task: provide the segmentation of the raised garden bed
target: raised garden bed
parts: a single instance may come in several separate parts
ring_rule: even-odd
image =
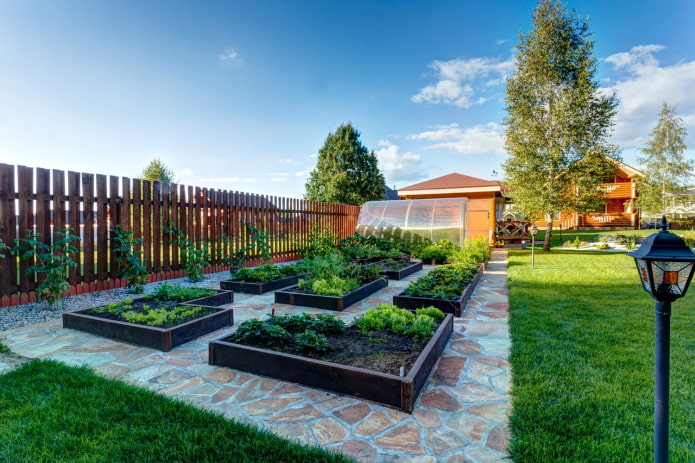
[[[413,310],[424,307],[433,306],[441,310],[445,313],[452,314],[457,317],[460,317],[471,295],[483,274],[483,267],[479,265],[478,271],[471,281],[467,286],[459,298],[450,300],[448,299],[408,296],[401,294],[393,296],[393,304],[404,309]]]
[[[386,278],[378,278],[342,296],[328,296],[318,295],[303,291],[297,286],[275,292],[275,303],[289,304],[310,307],[314,307],[329,310],[341,311],[371,294],[387,286],[388,282]]]
[[[423,268],[422,263],[418,262],[401,261],[397,262],[381,262],[382,271],[379,273],[386,276],[391,280],[399,280],[419,271]],[[399,268],[393,268],[393,264],[399,265]]]
[[[205,309],[205,315],[199,317],[172,327],[164,328],[121,320],[107,312],[99,314],[90,309],[85,309],[73,312],[62,313],[63,328],[77,329],[108,338],[148,347],[163,351],[168,351],[177,346],[216,330],[233,324],[233,309],[218,307],[233,302],[233,293],[228,291],[218,291],[217,294],[184,302],[176,305],[187,307],[201,307]],[[152,302],[140,298],[133,300],[132,305],[135,309],[145,304],[153,305]]]
[[[398,408],[406,412],[412,412],[415,403],[433,367],[439,358],[453,330],[453,316],[448,314],[417,357],[413,365],[404,376],[374,371],[367,369],[319,360],[289,353],[285,353],[228,342],[225,338],[213,341],[209,345],[209,364],[242,370],[250,373],[272,377],[326,390],[332,392],[349,395]]]
[[[261,294],[278,289],[289,287],[297,284],[298,280],[304,276],[303,274],[299,275],[296,275],[261,283],[230,280],[220,282],[221,289],[254,294]]]

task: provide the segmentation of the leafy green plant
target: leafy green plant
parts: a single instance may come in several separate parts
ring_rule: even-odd
[[[119,315],[126,311],[130,311],[132,308],[133,299],[127,299],[120,302],[111,303],[103,306],[92,307],[89,309],[96,313],[110,313],[115,315]]]
[[[298,281],[299,288],[319,294],[325,295],[340,296],[355,289],[361,285],[379,278],[380,266],[372,264],[360,265],[353,262],[346,262],[340,253],[314,257],[313,259],[305,259],[306,276]]]
[[[445,314],[441,310],[437,308],[432,306],[421,308],[415,310],[416,315],[427,315],[435,320],[440,321],[445,318]]]
[[[205,266],[209,265],[209,260],[211,257],[208,243],[204,240],[200,240],[198,247],[197,245],[186,237],[182,230],[174,227],[165,229],[165,233],[171,233],[173,236],[172,241],[178,245],[182,262],[184,263],[185,270],[188,276],[189,281],[194,282],[199,282],[204,281],[203,270]]]
[[[237,329],[232,338],[244,342],[255,342],[264,345],[270,346],[277,342],[288,342],[291,338],[290,333],[284,328],[278,324],[272,323],[267,323],[263,321],[255,319],[251,319],[243,322]]]
[[[295,275],[299,275],[305,271],[303,266],[299,264],[276,265],[272,264],[264,264],[253,268],[243,267],[231,273],[229,280],[245,282],[253,282],[260,283],[267,282]]]
[[[405,334],[416,339],[420,339],[427,340],[431,338],[439,323],[433,318],[428,315],[421,314],[416,316],[406,330]]]
[[[443,239],[428,245],[421,249],[418,249],[414,255],[419,258],[424,260],[433,259],[438,262],[447,262],[450,257],[461,250],[459,246],[447,239]]]
[[[314,279],[311,288],[313,293],[318,295],[333,296],[341,296],[348,293],[353,290],[356,289],[357,285],[354,281],[346,280],[336,276],[332,276],[327,279]]]
[[[75,241],[79,242],[79,237],[72,234],[72,228],[66,228],[66,232],[56,232],[51,243],[47,243],[41,240],[40,234],[29,230],[25,230],[25,239],[15,239],[15,245],[11,251],[13,255],[18,255],[21,259],[29,261],[33,264],[26,269],[26,276],[34,277],[39,281],[35,292],[37,299],[47,301],[51,307],[69,290],[68,276],[69,268],[78,266],[72,257],[78,253],[78,249],[71,243]]]
[[[355,260],[375,257],[382,258],[402,258],[405,254],[404,250],[405,246],[401,240],[379,238],[374,236],[364,236],[356,232],[352,235],[339,241],[338,250],[345,256],[347,260]]]
[[[199,316],[205,310],[201,307],[193,306],[175,306],[167,308],[150,309],[147,305],[142,312],[128,311],[122,312],[121,315],[126,321],[133,323],[167,328],[181,324],[186,320]]]
[[[3,259],[7,256],[3,253],[10,250],[10,247],[8,246],[0,239],[0,258],[4,258]]]
[[[161,301],[183,302],[216,294],[216,291],[211,289],[186,287],[179,285],[173,285],[166,282],[157,287],[152,293],[144,297],[145,300],[162,302]]]
[[[4,344],[1,341],[0,344],[0,353],[5,353],[10,351],[9,347]]]
[[[316,228],[309,232],[306,240],[302,243],[297,241],[295,244],[299,249],[300,255],[304,258],[313,258],[319,256],[323,256],[336,253],[337,249],[337,242],[338,238],[327,226],[323,229]]]
[[[244,222],[245,233],[248,238],[249,242],[246,246],[241,247],[231,252],[231,254],[222,258],[223,263],[230,266],[230,273],[234,274],[245,266],[247,256],[252,255],[258,255],[265,264],[272,260],[272,246],[269,242],[269,236],[267,232],[255,227],[249,222]],[[221,241],[225,243],[228,248],[232,249],[236,240],[231,238],[227,235],[222,234]]]
[[[355,325],[361,332],[366,333],[377,331],[388,331],[397,334],[409,336],[418,339],[428,340],[433,334],[440,321],[444,318],[444,314],[440,310],[433,307],[426,308],[414,313],[391,304],[380,304],[374,309],[369,309],[362,317],[355,319]]]
[[[309,351],[324,352],[330,350],[331,346],[328,341],[327,337],[321,333],[317,333],[312,330],[307,330],[302,333],[296,335],[295,339],[296,349],[300,351]]]
[[[111,229],[114,245],[115,259],[119,268],[118,277],[126,279],[126,288],[129,288],[132,293],[139,294],[143,292],[148,274],[143,256],[145,251],[137,248],[144,243],[144,238],[135,238],[133,230],[125,230],[119,224],[115,228]]]
[[[437,267],[426,275],[413,282],[401,293],[406,296],[424,297],[438,299],[451,300],[458,299],[462,294],[466,287],[473,279],[478,271],[478,265],[471,262],[456,264],[447,264]]]
[[[346,326],[344,322],[333,315],[329,314],[321,314],[314,317],[314,323],[312,327],[313,330],[324,334],[336,334],[344,332],[346,330]]]
[[[293,345],[295,350],[302,351],[309,351],[324,352],[330,349],[326,334],[343,333],[346,329],[345,323],[331,315],[319,315],[313,318],[310,314],[288,315],[273,317],[265,321],[253,319],[243,322],[229,340],[233,342],[255,343],[264,346],[272,346],[276,344],[285,345]]]
[[[485,238],[480,237],[468,240],[465,240],[460,250],[454,251],[451,255],[447,257],[447,262],[454,263],[472,262],[477,263],[481,263],[487,261],[491,256],[491,249],[488,240]]]

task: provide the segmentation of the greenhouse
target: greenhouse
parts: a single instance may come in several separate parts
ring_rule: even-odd
[[[460,245],[467,239],[479,237],[491,238],[489,200],[473,200],[465,198],[443,198],[439,199],[377,201],[366,202],[362,207],[358,219],[357,232],[366,236],[403,239],[408,242],[425,238],[435,241],[446,239]]]

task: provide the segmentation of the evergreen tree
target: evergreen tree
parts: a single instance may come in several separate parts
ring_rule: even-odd
[[[664,214],[669,194],[683,193],[691,181],[695,165],[693,161],[685,158],[684,153],[687,148],[685,141],[687,133],[682,120],[676,114],[676,109],[664,102],[659,114],[659,120],[650,134],[650,138],[637,159],[646,176],[638,180],[637,186],[639,195],[636,202],[639,209],[644,212],[652,214]]]
[[[360,134],[350,123],[339,126],[335,133],[330,133],[325,140],[323,147],[319,150],[317,165],[311,173],[305,186],[306,192],[303,198],[310,200],[356,205],[361,205],[366,201],[383,199],[385,179],[378,167],[378,161],[375,153],[367,150],[360,140]]]
[[[154,182],[154,181],[162,183],[174,183],[174,171],[163,163],[159,158],[156,158],[147,165],[142,172],[139,177],[142,180],[148,180]]]
[[[549,250],[552,233],[552,218],[562,211],[574,211],[585,212],[594,210],[602,204],[604,192],[597,186],[615,171],[616,165],[612,160],[619,157],[617,148],[606,143],[606,139],[611,129],[618,102],[615,95],[602,95],[595,77],[597,60],[592,56],[593,40],[588,31],[588,21],[578,19],[575,12],[568,13],[563,3],[553,0],[541,0],[533,14],[533,29],[526,35],[520,34],[520,42],[517,46],[516,70],[506,81],[506,116],[504,120],[508,158],[504,164],[505,184],[516,205],[531,220],[546,218],[547,226],[543,250]]]

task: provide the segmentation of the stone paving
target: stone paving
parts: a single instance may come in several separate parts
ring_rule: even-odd
[[[102,375],[132,383],[219,413],[227,417],[265,427],[281,435],[306,443],[340,451],[362,462],[417,462],[476,463],[508,461],[506,449],[510,435],[509,427],[511,370],[508,360],[510,348],[506,264],[506,250],[495,251],[462,317],[455,320],[453,333],[439,361],[422,391],[412,415],[371,402],[226,368],[208,365],[208,342],[232,331],[230,327],[165,352],[114,341],[75,330],[63,329],[61,319],[1,332],[0,339],[16,353],[29,358],[48,358],[74,365],[85,365]],[[322,313],[322,310],[274,303],[273,293],[258,296],[235,293],[234,316],[236,325],[249,318],[265,318],[274,307],[276,313]],[[347,321],[379,303],[391,301],[408,283],[422,275],[422,271],[403,280],[389,282],[389,286],[337,315]],[[0,372],[12,367],[0,361]]]

